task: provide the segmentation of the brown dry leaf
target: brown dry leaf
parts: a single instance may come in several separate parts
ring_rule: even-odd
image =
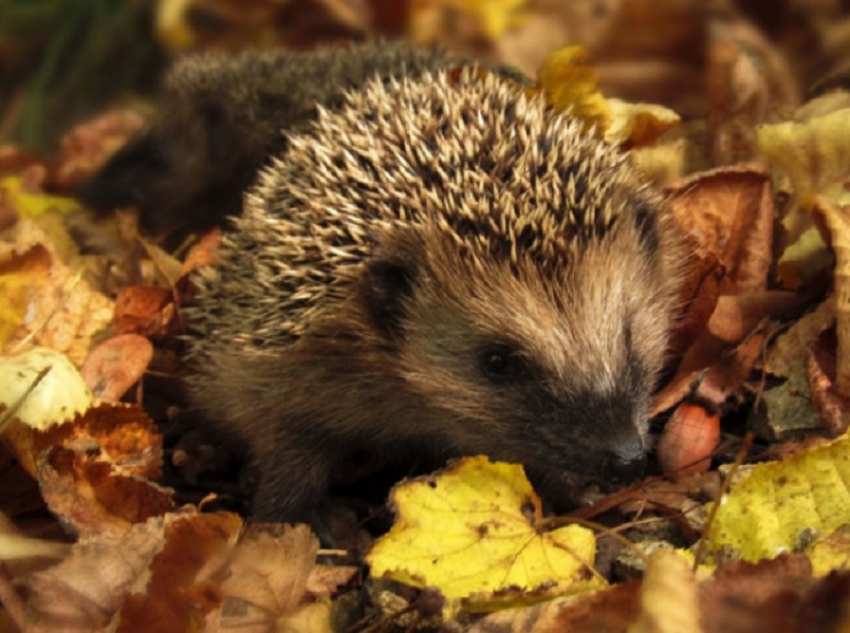
[[[137,523],[121,534],[106,533],[82,539],[74,545],[68,558],[56,566],[23,579],[20,583],[27,593],[26,631],[35,633],[57,631],[97,631],[106,630],[165,633],[198,630],[205,616],[218,602],[216,585],[202,577],[206,567],[214,565],[233,544],[241,526],[241,520],[233,514],[222,513],[201,515],[188,512],[153,518],[144,523]]]
[[[683,280],[679,292],[678,302],[683,308],[678,326],[672,334],[669,346],[671,358],[679,359],[692,344],[702,335],[716,307],[720,292],[721,283],[725,275],[725,268],[716,254],[704,247],[694,235],[685,235],[685,249],[687,257],[683,272]]]
[[[820,198],[815,210],[821,214],[829,231],[831,246],[836,258],[835,271],[835,301],[837,345],[837,361],[834,387],[837,394],[843,398],[850,400],[850,206],[838,207],[826,199]]]
[[[108,462],[123,475],[155,479],[161,476],[162,456],[162,439],[155,424],[139,406],[102,404],[90,409],[71,423],[56,427],[44,432],[33,432],[34,458],[38,460],[42,451],[58,445],[73,449],[88,450],[95,452],[98,459]]]
[[[143,575],[151,560],[161,550],[164,518],[159,517],[144,524],[137,524],[123,534],[99,534],[89,538],[83,538],[71,548],[70,556],[55,566],[22,579],[19,584],[27,592],[27,615],[26,630],[31,632],[70,631],[103,631],[123,603],[127,594]]]
[[[39,464],[38,479],[44,499],[50,509],[81,536],[94,536],[100,534],[120,535],[130,529],[132,525],[174,510],[175,506],[169,490],[161,487],[146,479],[121,474],[108,462],[96,460],[83,453],[57,446],[47,452]]]
[[[116,299],[114,315],[112,322],[113,329],[119,334],[136,333],[151,338],[160,338],[168,333],[175,317],[174,294],[172,290],[165,288],[138,285],[126,288],[121,291]]]
[[[180,277],[183,278],[194,270],[214,264],[218,261],[217,250],[221,237],[221,230],[216,228],[203,235],[190,249],[185,258],[180,271]]]
[[[837,437],[845,432],[850,424],[850,399],[838,392],[835,378],[838,361],[838,346],[835,328],[830,327],[825,329],[808,349],[806,356],[806,375],[812,406],[821,419],[823,427],[831,437]]]
[[[127,391],[141,379],[153,356],[153,346],[147,338],[136,334],[125,334],[110,338],[93,349],[80,369],[81,374],[94,395],[108,402],[118,402]]]
[[[761,393],[754,423],[759,436],[776,440],[784,440],[800,436],[804,432],[819,431],[823,428],[822,420],[812,406],[812,400],[806,366],[811,354],[810,349],[820,333],[835,321],[834,304],[831,298],[824,301],[812,312],[799,319],[770,345],[764,367],[768,373],[785,379],[781,384],[764,389]]]
[[[180,261],[160,247],[141,236],[137,240],[150,259],[157,274],[157,280],[161,279],[168,288],[173,288],[180,279],[182,270],[182,265]]]
[[[566,599],[559,598],[525,608],[505,610],[489,615],[469,629],[469,633],[492,633],[496,631],[509,631],[513,633],[583,633],[592,631],[594,633],[622,633],[637,616],[639,610],[640,584],[636,581],[616,585],[607,589]]]
[[[767,342],[767,336],[764,331],[767,326],[756,329],[739,345],[732,352],[727,353],[712,366],[701,380],[695,394],[700,401],[712,405],[718,409],[723,406],[728,398],[738,391],[750,376],[757,361],[764,355]]]
[[[671,206],[678,225],[688,227],[706,249],[717,254],[721,263],[726,267],[726,275],[721,284],[720,294],[734,294],[766,288],[767,276],[772,260],[772,242],[774,213],[770,180],[767,175],[759,171],[743,168],[726,168],[700,173],[689,178],[672,193]]]
[[[763,291],[738,295],[720,297],[705,330],[684,354],[675,376],[654,396],[650,410],[650,415],[655,415],[674,406],[693,390],[696,381],[706,370],[722,360],[724,353],[741,342],[765,319],[779,319],[807,304],[807,297],[786,291]]]
[[[817,626],[812,618],[816,613],[806,613],[803,608],[807,590],[815,584],[811,580],[811,564],[805,556],[785,554],[775,559],[754,564],[742,562],[733,562],[720,567],[712,578],[702,583],[700,589],[703,623],[706,633],[801,633],[805,631],[826,631],[830,629]],[[836,613],[836,603],[828,606],[832,612]]]
[[[138,583],[123,605],[116,631],[129,633],[202,631],[205,618],[221,606],[222,598],[221,589],[214,577],[219,573],[240,532],[242,520],[234,514],[220,512],[211,514],[167,515],[164,527],[164,545],[150,563],[143,587]]]
[[[732,164],[755,159],[758,153],[757,126],[775,119],[778,115],[791,111],[799,104],[800,92],[794,73],[780,51],[759,32],[744,20],[731,21],[713,20],[708,30],[709,36],[707,67],[708,126],[712,134],[712,163],[717,166]]]
[[[208,617],[205,631],[249,630],[266,631],[281,630],[298,630],[298,622],[306,616],[303,609],[313,598],[328,595],[350,579],[357,569],[352,567],[332,568],[314,564],[319,542],[306,525],[256,526],[243,535],[234,548],[227,564],[228,575],[221,584],[222,607]],[[324,613],[325,629],[329,626],[329,610]],[[313,612],[312,617],[322,618],[322,614]],[[310,593],[311,585],[318,590]]]

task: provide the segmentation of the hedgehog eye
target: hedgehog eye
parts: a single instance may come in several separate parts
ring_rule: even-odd
[[[482,351],[479,357],[481,369],[485,376],[493,380],[502,380],[515,377],[521,374],[523,370],[523,365],[520,356],[510,346],[503,344],[495,344],[489,346]]]

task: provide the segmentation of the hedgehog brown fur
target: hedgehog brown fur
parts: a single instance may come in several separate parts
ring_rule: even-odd
[[[504,79],[470,68],[458,76],[442,73],[384,83],[371,81],[338,112],[322,112],[309,132],[289,137],[288,152],[265,169],[232,233],[224,235],[219,264],[202,275],[199,306],[189,311],[196,332],[191,354],[198,373],[191,381],[192,401],[207,415],[250,440],[260,475],[254,513],[261,519],[302,519],[325,493],[332,463],[355,447],[367,447],[393,454],[432,452],[443,456],[484,453],[496,459],[523,462],[535,473],[561,472],[612,478],[635,476],[644,465],[647,403],[663,360],[677,278],[677,240],[658,194],[643,186],[623,155],[582,130],[582,124],[551,110]]]
[[[149,126],[118,151],[92,179],[82,185],[77,194],[87,206],[103,214],[119,207],[133,206],[139,209],[140,227],[147,233],[162,234],[182,228],[203,229],[241,211],[242,195],[269,156],[285,150],[285,131],[301,130],[316,118],[317,104],[331,109],[341,106],[345,92],[361,86],[368,79],[390,77],[403,74],[417,76],[425,70],[445,69],[452,63],[445,50],[384,42],[345,47],[327,47],[307,52],[276,50],[262,52],[250,51],[239,54],[209,53],[190,55],[178,61],[165,78],[158,114]]]

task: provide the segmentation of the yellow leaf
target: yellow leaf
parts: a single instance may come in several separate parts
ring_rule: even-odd
[[[772,163],[780,167],[790,179],[794,192],[796,203],[783,222],[792,242],[812,224],[805,210],[810,207],[816,194],[829,192],[834,197],[840,194],[842,183],[850,177],[850,107],[824,115],[815,117],[805,123],[789,122],[761,126],[758,131],[758,144],[761,151]]]
[[[509,29],[516,26],[523,16],[528,0],[463,0],[464,9],[478,19],[487,38],[493,41],[497,40]]]
[[[850,566],[850,525],[843,525],[825,538],[816,541],[807,551],[812,564],[812,571],[815,576],[824,576],[834,570],[847,570]]]
[[[596,126],[599,133],[604,134],[609,128],[612,117],[611,108],[598,88],[598,78],[595,70],[587,65],[588,54],[582,46],[571,46],[559,50],[551,54],[546,58],[538,71],[538,81],[544,92],[547,103],[586,122],[588,127]]]
[[[437,587],[447,599],[450,609],[460,607],[470,611],[485,611],[553,596],[599,588],[605,582],[593,574],[592,566],[595,555],[595,540],[592,532],[574,524],[549,532],[539,532],[530,521],[541,513],[540,502],[519,465],[491,462],[484,456],[463,459],[436,476],[402,483],[391,494],[399,516],[391,531],[374,545],[367,558],[374,577],[386,577],[417,587]]]
[[[79,209],[80,205],[76,200],[69,198],[41,193],[31,193],[24,191],[20,177],[16,176],[6,176],[0,180],[0,192],[4,197],[8,197],[13,207],[19,216],[34,218],[49,210],[55,210],[61,213],[67,213]]]
[[[643,147],[653,145],[662,134],[678,125],[681,119],[674,111],[659,105],[643,103],[630,103],[617,99],[608,99],[607,102],[611,110],[611,123],[604,135],[605,140],[611,143],[633,147]]]
[[[725,544],[740,551],[743,559],[752,562],[775,557],[781,553],[794,550],[801,536],[810,532],[819,535],[828,534],[843,524],[850,523],[850,440],[846,434],[839,439],[811,450],[801,451],[782,461],[755,465],[749,477],[734,486],[720,502],[716,517],[709,530],[709,545],[715,552]]]
[[[32,429],[45,430],[55,425],[71,420],[74,416],[87,410],[92,406],[94,399],[79,372],[65,355],[50,349],[35,347],[15,356],[0,357],[0,419],[7,415],[22,422]]]
[[[807,281],[816,277],[832,264],[832,260],[829,250],[824,242],[819,230],[813,226],[802,232],[796,241],[791,244],[784,250],[777,263],[777,272],[779,279],[786,288],[793,289],[802,287]]]

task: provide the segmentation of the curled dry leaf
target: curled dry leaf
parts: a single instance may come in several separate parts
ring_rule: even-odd
[[[835,388],[837,394],[846,400],[850,400],[850,206],[839,207],[821,198],[816,209],[823,217],[828,228],[832,249],[836,255],[835,278],[835,300],[837,347],[837,358]]]
[[[709,412],[703,406],[687,403],[683,403],[678,406],[665,426],[657,447],[657,454],[664,473],[676,480],[699,473],[709,470],[712,454],[719,441],[720,435],[720,416],[715,412]]]
[[[140,587],[128,596],[121,609],[118,631],[179,631],[200,630],[204,619],[221,605],[222,597],[219,584],[211,575],[213,570],[221,568],[238,537],[243,522],[237,515],[221,512],[209,514],[166,515],[163,534],[164,540],[161,549],[150,562],[145,587]]]
[[[96,397],[108,402],[117,402],[135,384],[141,379],[153,356],[153,346],[148,339],[137,334],[124,334],[108,339],[93,349],[81,368],[80,373]]]
[[[850,178],[850,107],[809,119],[805,123],[790,122],[762,126],[759,130],[759,145],[762,152],[773,164],[784,170],[790,180],[793,191],[793,203],[782,221],[786,231],[784,247],[791,247],[814,225],[810,211],[816,200],[817,193],[837,200],[844,192],[843,183]],[[783,254],[782,261],[787,268],[788,255]]]
[[[671,208],[679,226],[687,228],[708,251],[715,253],[727,271],[721,285],[721,294],[731,294],[766,289],[767,277],[772,259],[774,212],[770,179],[764,172],[742,168],[726,168],[698,174],[686,180],[671,194]]]
[[[203,235],[191,248],[184,259],[180,273],[180,277],[184,278],[194,270],[214,264],[218,261],[217,250],[221,237],[221,230],[216,228]]]
[[[835,328],[824,328],[824,330],[806,351],[805,361],[806,375],[812,406],[819,416],[823,426],[831,437],[837,437],[846,432],[850,423],[850,399],[837,392],[835,379],[838,360],[837,351],[838,347]]]
[[[139,406],[117,405],[104,403],[89,409],[84,415],[75,419],[73,423],[55,427],[45,432],[34,433],[33,443],[36,457],[44,450],[58,445],[93,453],[97,459],[108,462],[124,475],[154,479],[161,475],[162,448],[162,438],[153,422]]]
[[[175,316],[174,307],[174,294],[170,289],[150,286],[131,286],[121,291],[116,300],[114,315],[112,322],[113,329],[119,334],[135,333],[145,336],[157,338],[167,334]]]
[[[662,549],[651,555],[640,591],[640,612],[637,619],[629,628],[629,633],[702,633],[697,582],[687,560],[675,552]]]
[[[607,99],[611,112],[611,122],[604,135],[606,141],[619,145],[625,149],[653,146],[661,135],[678,125],[681,119],[678,114],[669,109],[659,105],[641,103],[637,104],[630,103],[617,99]]]
[[[611,121],[611,108],[598,88],[596,71],[588,65],[588,56],[586,51],[581,45],[564,48],[549,55],[538,71],[538,82],[545,95],[547,103],[586,122],[588,128],[594,126],[602,133],[609,129]]]

